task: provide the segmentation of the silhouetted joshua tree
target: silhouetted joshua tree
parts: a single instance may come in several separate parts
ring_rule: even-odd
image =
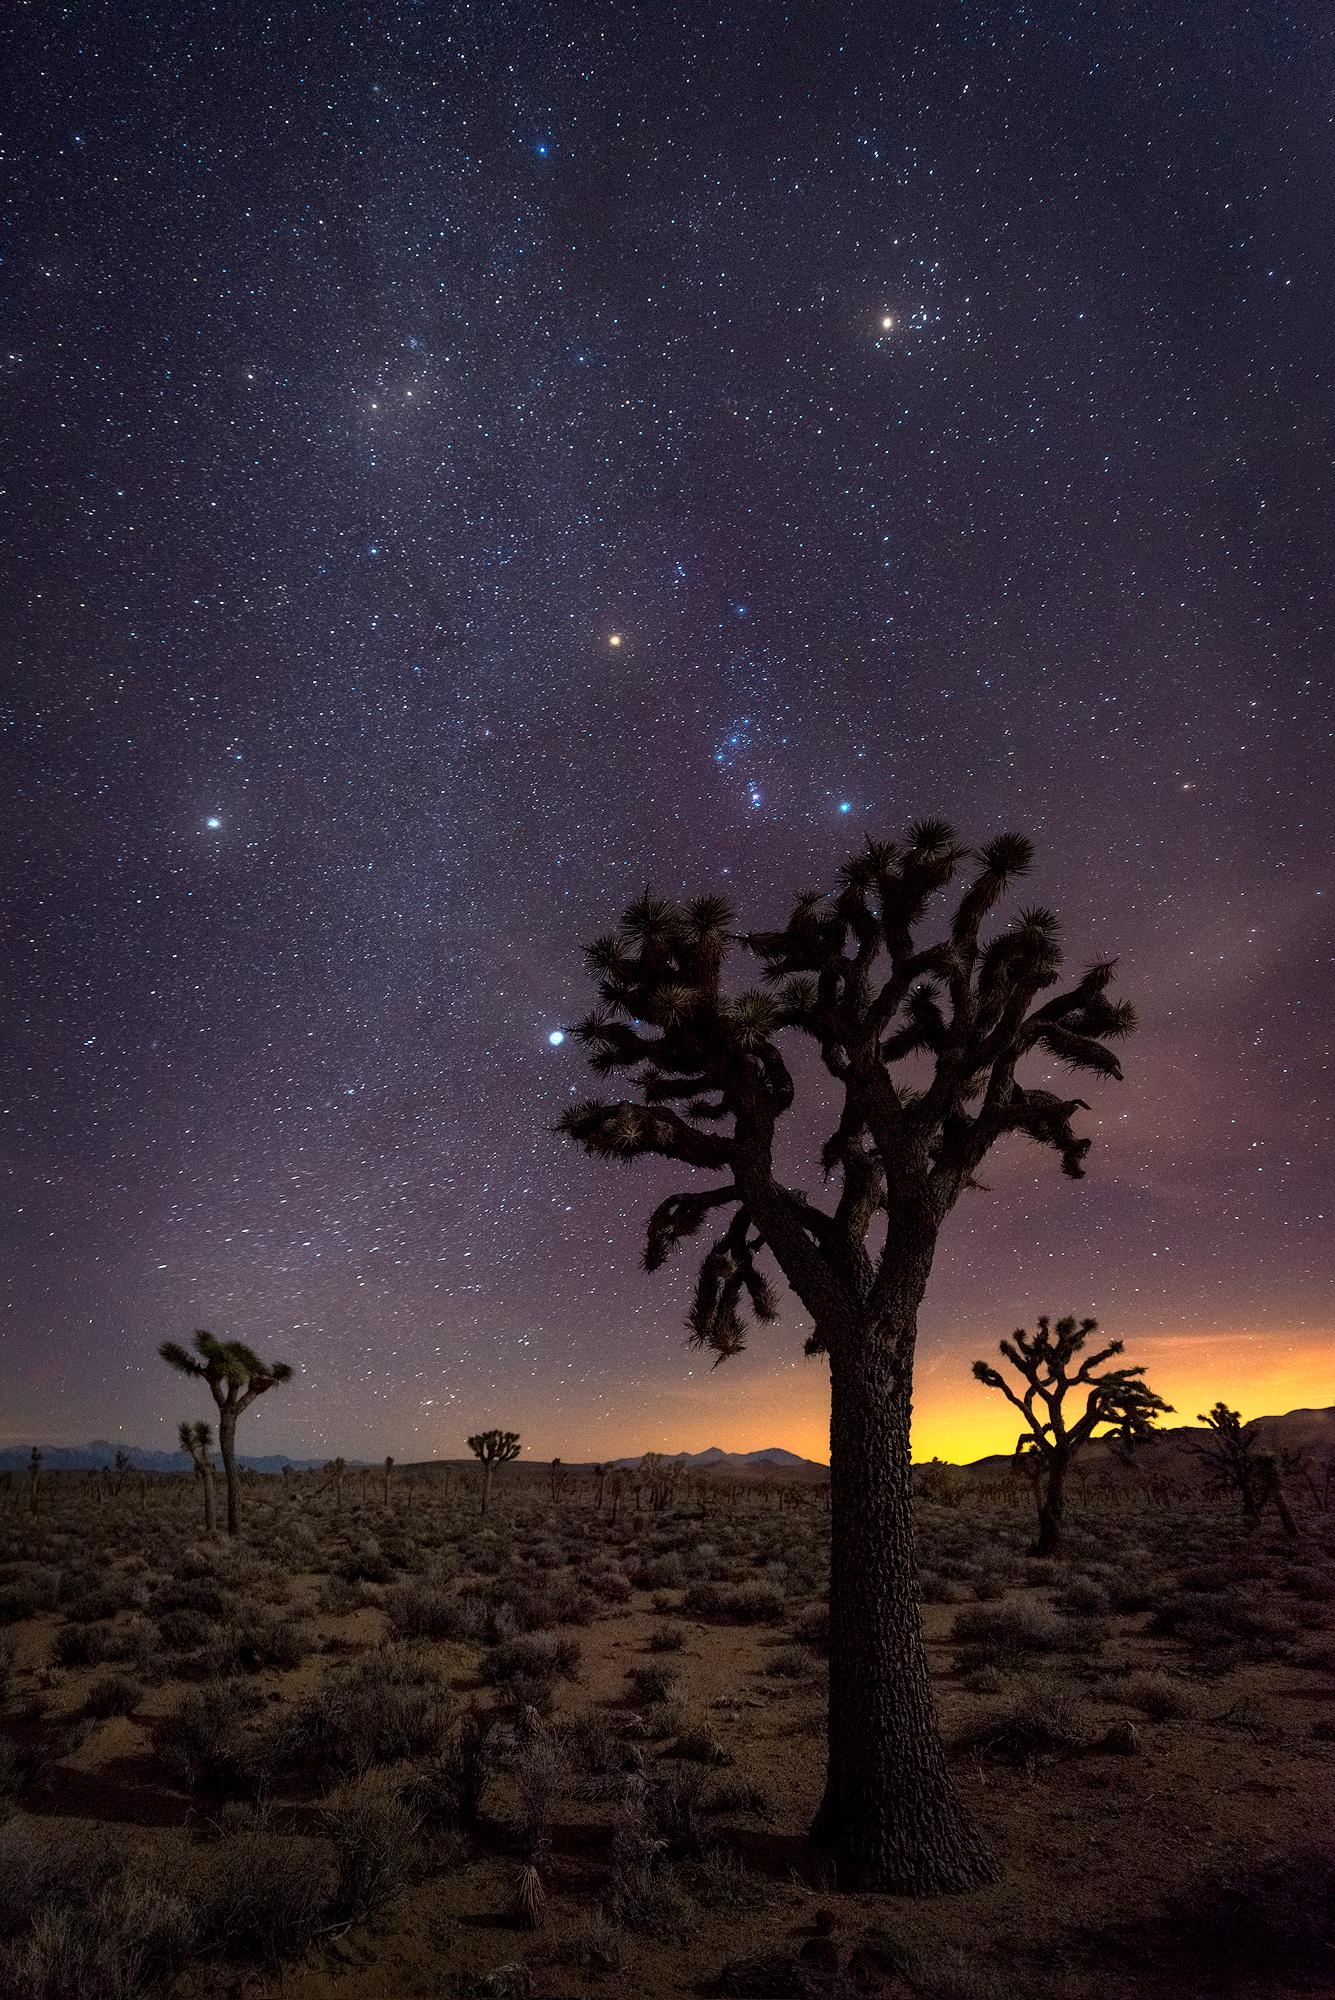
[[[1068,1176],[1081,1177],[1089,1144],[1070,1124],[1083,1101],[1016,1078],[1024,1057],[1117,1078],[1121,1067],[1105,1042],[1132,1029],[1133,1010],[1108,998],[1113,964],[1092,965],[1071,988],[1039,1001],[1058,978],[1057,918],[1031,908],[985,943],[979,929],[1011,881],[1031,864],[1031,842],[1006,834],[975,855],[944,822],[918,823],[902,843],[874,843],[847,864],[832,895],[801,894],[784,929],[735,937],[729,905],[711,896],[679,908],[646,892],[587,954],[602,1003],[576,1030],[597,1072],[630,1072],[634,1100],[578,1104],[559,1126],[591,1154],[615,1160],[660,1155],[719,1178],[663,1200],[650,1219],[644,1263],[652,1270],[719,1209],[732,1217],[702,1262],[689,1322],[693,1342],[724,1359],[745,1346],[745,1304],[761,1322],[777,1317],[778,1294],[756,1259],[766,1249],[814,1323],[807,1352],[828,1355],[831,1375],[831,1677],[827,1784],[814,1835],[834,1847],[845,1886],[908,1893],[960,1890],[993,1879],[996,1867],[959,1802],[947,1769],[924,1662],[913,1546],[909,1431],[916,1321],[941,1225],[997,1140],[1016,1132],[1056,1151]],[[779,1177],[775,1134],[797,1091],[779,1042],[788,1030],[809,1038],[834,1085],[839,1109],[821,1158],[836,1195],[825,1207]],[[967,865],[970,877],[942,933],[928,943],[915,936],[931,900]],[[723,983],[729,949],[738,942],[759,961],[767,986],[733,993]]]
[[[205,1330],[197,1330],[193,1340],[194,1354],[175,1341],[164,1343],[159,1350],[162,1359],[180,1372],[206,1381],[218,1409],[218,1446],[223,1465],[227,1496],[227,1532],[233,1538],[239,1533],[239,1498],[235,1454],[236,1419],[262,1394],[291,1378],[293,1371],[287,1363],[265,1363],[241,1341],[221,1341]]]
[[[216,1515],[212,1455],[213,1436],[211,1426],[206,1422],[200,1421],[195,1423],[181,1422],[178,1433],[180,1448],[190,1457],[197,1478],[202,1482],[206,1533],[212,1537],[216,1529]]]
[[[483,1465],[481,1513],[484,1518],[489,1508],[494,1470],[497,1464],[509,1462],[518,1457],[520,1450],[520,1438],[518,1434],[499,1430],[490,1430],[467,1438],[468,1448]]]
[[[1265,1506],[1273,1503],[1285,1534],[1296,1538],[1298,1529],[1283,1488],[1281,1458],[1264,1448],[1263,1440],[1249,1424],[1244,1424],[1240,1414],[1220,1401],[1197,1418],[1210,1432],[1209,1438],[1188,1440],[1191,1450],[1206,1462],[1219,1489],[1237,1493],[1247,1528],[1257,1526]]]
[[[38,1508],[42,1466],[42,1454],[39,1448],[35,1446],[31,1449],[29,1463],[29,1512],[33,1517],[37,1514]]]
[[[1116,1340],[1077,1361],[1089,1335],[1097,1331],[1097,1320],[1070,1315],[1052,1324],[1047,1316],[1040,1316],[1034,1334],[1021,1327],[998,1345],[1024,1386],[1018,1394],[995,1366],[979,1359],[973,1365],[973,1375],[982,1383],[1001,1392],[1026,1420],[1014,1453],[1018,1463],[1029,1462],[1038,1496],[1039,1532],[1032,1554],[1052,1556],[1061,1545],[1066,1479],[1072,1460],[1100,1428],[1129,1448],[1150,1438],[1158,1416],[1172,1409],[1142,1381],[1144,1367],[1103,1369],[1103,1364],[1124,1352],[1124,1342]],[[1088,1391],[1081,1414],[1068,1421],[1065,1405],[1067,1395],[1082,1388]]]

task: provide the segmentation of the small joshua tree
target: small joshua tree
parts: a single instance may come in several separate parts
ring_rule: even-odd
[[[1240,1413],[1219,1402],[1197,1418],[1211,1434],[1205,1439],[1188,1441],[1196,1455],[1205,1460],[1219,1489],[1237,1493],[1247,1528],[1256,1527],[1265,1506],[1273,1503],[1285,1534],[1296,1538],[1298,1530],[1283,1488],[1281,1462],[1277,1455],[1264,1449],[1262,1439],[1251,1426],[1243,1423]]]
[[[31,1450],[29,1464],[29,1513],[33,1516],[37,1515],[40,1488],[42,1465],[42,1454],[39,1448],[35,1446]]]
[[[979,1359],[973,1365],[973,1375],[983,1384],[1002,1393],[1023,1416],[1027,1427],[1017,1440],[1016,1460],[1035,1473],[1040,1529],[1032,1553],[1042,1556],[1054,1555],[1061,1545],[1066,1478],[1073,1459],[1099,1430],[1129,1447],[1151,1437],[1158,1417],[1172,1409],[1142,1381],[1144,1367],[1104,1369],[1103,1364],[1124,1352],[1124,1343],[1118,1339],[1076,1361],[1089,1336],[1098,1330],[1097,1320],[1070,1315],[1052,1324],[1047,1316],[1040,1316],[1034,1334],[1021,1327],[999,1349],[1021,1380],[1022,1392],[1018,1394],[995,1366]],[[1088,1389],[1082,1413],[1068,1421],[1065,1405],[1068,1393],[1082,1389]]]
[[[483,1466],[483,1480],[481,1506],[481,1514],[485,1518],[489,1507],[494,1470],[497,1464],[509,1462],[517,1458],[521,1448],[519,1434],[494,1429],[471,1436],[467,1439],[468,1448]]]
[[[218,1409],[218,1443],[223,1465],[227,1496],[227,1532],[233,1538],[240,1532],[239,1492],[235,1457],[235,1433],[237,1418],[262,1394],[291,1378],[293,1371],[287,1363],[266,1363],[241,1341],[221,1341],[206,1330],[197,1330],[193,1340],[194,1354],[175,1341],[164,1343],[159,1350],[161,1357],[179,1372],[206,1381]]]
[[[200,1421],[195,1423],[181,1422],[178,1433],[180,1446],[191,1460],[197,1478],[202,1482],[206,1533],[212,1537],[216,1528],[216,1515],[212,1457],[213,1436],[211,1426],[206,1422]]]
[[[391,1507],[391,1482],[394,1465],[394,1460],[392,1456],[387,1456],[384,1462],[383,1475],[383,1511],[389,1512]]]
[[[627,1096],[572,1106],[560,1128],[592,1155],[617,1162],[657,1155],[712,1177],[662,1201],[649,1222],[644,1263],[651,1270],[714,1217],[730,1216],[701,1265],[689,1322],[693,1341],[721,1360],[745,1348],[747,1303],[758,1322],[776,1319],[780,1298],[759,1257],[770,1256],[813,1323],[807,1352],[828,1356],[831,1387],[831,1655],[827,1784],[813,1834],[833,1848],[844,1887],[914,1895],[966,1889],[995,1878],[995,1865],[955,1792],[940,1737],[923,1650],[913,1538],[910,1420],[917,1319],[942,1225],[996,1143],[1017,1134],[1056,1152],[1067,1176],[1081,1179],[1090,1142],[1072,1127],[1085,1102],[1018,1073],[1028,1063],[1121,1077],[1110,1042],[1134,1027],[1134,1011],[1108,997],[1114,965],[1097,962],[1062,991],[1057,917],[1034,907],[986,939],[981,927],[1033,855],[1027,837],[1009,833],[974,852],[943,821],[922,821],[900,842],[873,843],[847,863],[832,894],[802,893],[782,929],[738,935],[729,905],[713,896],[679,907],[645,893],[587,953],[600,1003],[576,1031],[599,1075],[627,1074]],[[782,1042],[795,1033],[813,1047],[835,1100],[820,1161],[834,1198],[824,1205],[784,1178],[776,1136],[799,1091]],[[738,943],[758,961],[767,986],[738,991],[724,983],[729,953]],[[968,878],[936,936],[921,936],[931,901],[965,869]]]

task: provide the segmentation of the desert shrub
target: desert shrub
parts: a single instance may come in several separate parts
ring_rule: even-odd
[[[1056,1602],[1060,1609],[1074,1616],[1088,1618],[1106,1615],[1111,1608],[1110,1594],[1103,1585],[1088,1578],[1074,1577],[1066,1588],[1057,1594]]]
[[[563,1678],[573,1681],[578,1678],[582,1649],[578,1640],[546,1632],[535,1632],[520,1635],[491,1647],[481,1663],[484,1679],[498,1685],[522,1680]]]
[[[560,1727],[560,1737],[573,1770],[589,1776],[604,1776],[624,1769],[626,1758],[622,1746],[612,1729],[607,1716],[601,1710],[592,1708],[578,1711],[564,1719]]]
[[[974,1754],[985,1760],[1025,1767],[1041,1759],[1067,1755],[1082,1745],[1079,1705],[1061,1688],[1046,1682],[1027,1687],[1018,1701],[975,1722],[956,1739],[955,1750]]]
[[[962,1582],[951,1579],[932,1570],[924,1569],[919,1576],[919,1597],[923,1604],[959,1604],[965,1602],[972,1594]]]
[[[64,1603],[65,1617],[72,1622],[87,1623],[112,1619],[119,1613],[137,1606],[142,1602],[142,1595],[131,1579],[111,1576]]]
[[[1302,1847],[1226,1873],[1210,1875],[1175,1907],[1176,1925],[1194,1956],[1225,1962],[1235,1977],[1253,1973],[1274,1981],[1284,1973],[1308,1966],[1329,1968],[1335,1943],[1335,1846]]]
[[[307,1945],[320,1927],[332,1888],[332,1871],[324,1845],[309,1838],[277,1834],[261,1828],[234,1834],[193,1852],[185,1874],[203,1946],[210,1952],[260,1959],[273,1965]]]
[[[791,1635],[796,1642],[805,1645],[818,1652],[828,1654],[830,1645],[830,1619],[828,1603],[818,1603],[806,1610],[793,1627]]]
[[[173,1612],[194,1612],[211,1619],[221,1617],[226,1606],[221,1581],[215,1573],[169,1577],[152,1592],[149,1608],[155,1619],[160,1619]]]
[[[387,1645],[373,1650],[330,1674],[321,1687],[303,1703],[291,1720],[284,1745],[287,1762],[309,1761],[326,1774],[362,1775],[370,1766],[439,1753],[448,1737],[455,1702],[432,1663],[397,1646]]]
[[[991,1607],[974,1605],[958,1612],[952,1624],[951,1639],[960,1648],[959,1667],[964,1674],[989,1666],[1009,1667],[1038,1655],[1060,1651],[1085,1649],[1089,1639],[1087,1628],[1076,1630],[1051,1614],[1030,1605],[1019,1603]]]
[[[627,1690],[629,1699],[638,1704],[653,1705],[669,1701],[677,1690],[678,1678],[676,1670],[669,1667],[651,1664],[632,1668],[627,1673]]]
[[[545,1735],[531,1737],[519,1747],[511,1759],[510,1768],[516,1794],[515,1828],[528,1854],[540,1853],[550,1842],[557,1807],[570,1788],[572,1773],[564,1745],[560,1739]]]
[[[420,1824],[427,1839],[439,1841],[459,1833],[475,1830],[494,1763],[494,1745],[484,1722],[472,1714],[455,1728],[443,1750],[424,1768],[405,1779],[398,1796]]]
[[[653,1653],[670,1653],[682,1650],[685,1643],[685,1632],[683,1627],[676,1623],[660,1623],[651,1630],[648,1641],[649,1650]]]
[[[227,1682],[184,1696],[175,1710],[155,1723],[152,1736],[159,1755],[187,1789],[225,1799],[252,1796],[263,1787],[272,1770],[270,1745],[260,1732],[247,1729],[251,1710],[236,1687]]]
[[[85,1624],[63,1624],[56,1633],[52,1653],[54,1663],[67,1667],[92,1666],[104,1664],[117,1658],[119,1640],[115,1627],[109,1623],[98,1622]]]
[[[91,1685],[83,1705],[83,1714],[98,1719],[132,1715],[139,1705],[140,1691],[138,1684],[128,1676],[121,1674],[110,1674],[101,1677]]]
[[[685,1609],[694,1616],[715,1621],[746,1624],[759,1623],[778,1623],[785,1617],[787,1601],[782,1591],[772,1583],[756,1580],[737,1585],[712,1582],[692,1583],[686,1592]]]
[[[103,1829],[10,1825],[0,1828],[0,1990],[5,2000],[139,2000],[182,1966],[195,1941],[195,1927],[187,1901],[152,1880],[149,1861],[108,1840]]]
[[[687,1582],[686,1568],[681,1555],[674,1553],[661,1556],[640,1566],[634,1573],[634,1581],[641,1588],[648,1590],[676,1590],[684,1588]]]
[[[688,1865],[683,1875],[690,1894],[704,1908],[715,1910],[750,1910],[763,1906],[766,1900],[763,1886],[752,1877],[741,1858],[728,1846],[716,1846],[708,1849],[699,1860]]]
[[[221,1623],[212,1623],[203,1643],[193,1651],[189,1664],[191,1672],[213,1679],[236,1673],[252,1673],[267,1668],[289,1669],[299,1664],[312,1651],[314,1640],[308,1624],[264,1604],[240,1608]]]
[[[772,1816],[772,1803],[764,1787],[747,1778],[735,1776],[723,1779],[709,1787],[702,1797],[700,1810],[711,1815],[741,1814],[765,1820]]]
[[[632,1582],[619,1570],[608,1567],[585,1571],[579,1578],[582,1589],[598,1601],[603,1603],[618,1604],[626,1602],[632,1594]]]
[[[691,1762],[720,1766],[728,1765],[733,1761],[731,1755],[712,1729],[705,1727],[694,1727],[681,1732],[674,1740],[666,1754],[671,1757]]]
[[[789,1952],[728,1959],[704,1985],[703,1991],[709,1995],[726,1996],[726,2000],[813,2000],[813,1996],[829,1989],[829,1978],[819,1975],[799,1957]]]
[[[1194,1712],[1194,1704],[1189,1693],[1169,1675],[1161,1672],[1148,1672],[1131,1677],[1118,1691],[1119,1697],[1148,1720],[1159,1721],[1186,1718]]]
[[[60,1572],[57,1568],[31,1563],[6,1564],[0,1572],[0,1623],[7,1623],[38,1616],[55,1608],[59,1600],[60,1588]]]
[[[365,1584],[350,1581],[340,1576],[334,1575],[323,1577],[317,1599],[317,1608],[322,1614],[338,1616],[352,1613],[376,1601],[376,1594]],[[403,1633],[402,1636],[436,1636],[423,1633]],[[398,1632],[398,1627],[391,1618],[391,1626]]]
[[[784,1680],[809,1681],[813,1675],[813,1664],[806,1651],[798,1647],[783,1647],[774,1652],[766,1662],[763,1671],[767,1677]]]
[[[403,1799],[365,1785],[331,1805],[326,1814],[326,1831],[333,1847],[336,1873],[333,1895],[333,1915],[343,1921],[364,1922],[421,1872],[421,1824]]]
[[[590,1918],[581,1919],[558,1950],[558,1957],[563,1964],[596,1973],[613,1973],[623,1968],[624,1948],[621,1932],[600,1912]]]
[[[476,1640],[483,1630],[484,1614],[479,1602],[426,1580],[396,1586],[386,1597],[385,1606],[391,1629],[397,1637],[433,1640]]]

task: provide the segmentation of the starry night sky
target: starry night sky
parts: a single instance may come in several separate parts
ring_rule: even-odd
[[[1094,1311],[1188,1417],[1219,1393],[1251,1412],[1335,1401],[1330,1149],[1332,452],[1335,447],[1335,39],[1318,11],[1275,4],[656,4],[586,0],[301,7],[45,3],[7,11],[0,60],[12,86],[4,172],[4,548],[3,1441],[111,1436],[162,1446],[191,1408],[154,1348],[203,1324],[293,1361],[299,1377],[247,1419],[247,1448],[425,1456],[502,1421],[539,1456],[780,1443],[821,1455],[827,1385],[794,1309],[717,1375],[684,1345],[691,1263],[640,1273],[641,1221],[672,1173],[593,1164],[549,1132],[587,1077],[575,1045],[547,1039],[587,1005],[579,951],[641,887],[731,894],[747,924],[769,924],[865,837],[944,811],[974,840],[1017,826],[1041,843],[1024,898],[1058,906],[1074,960],[1114,954],[1145,1018],[1121,1085],[1098,1085],[1088,1181],[1014,1140],[948,1224],[922,1323],[919,1450],[1004,1449],[1014,1426],[968,1376],[968,1360],[1036,1311]]]

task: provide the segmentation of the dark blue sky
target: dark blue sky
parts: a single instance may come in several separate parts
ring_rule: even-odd
[[[7,882],[3,987],[4,1439],[112,1432],[160,1444],[184,1412],[154,1346],[201,1323],[284,1355],[301,1374],[257,1416],[254,1446],[423,1454],[500,1420],[566,1457],[651,1443],[819,1443],[824,1385],[791,1314],[742,1362],[706,1382],[680,1335],[689,1272],[639,1273],[639,1221],[660,1183],[587,1163],[548,1132],[584,1075],[548,1032],[584,1010],[578,950],[641,887],[730,891],[748,922],[768,922],[866,835],[944,810],[974,839],[1020,825],[1041,844],[1033,894],[1064,911],[1073,957],[1117,953],[1147,1025],[1099,1103],[1090,1180],[1076,1188],[1017,1146],[950,1226],[924,1317],[924,1409],[941,1428],[976,1410],[967,1359],[1033,1311],[1089,1310],[1142,1344],[1179,1395],[1225,1390],[1255,1408],[1335,1398],[1330,1211],[1332,328],[1332,32],[1314,11],[1266,4],[809,7],[489,4],[473,7],[54,6],[10,11],[0,55],[15,92],[3,200]]]

